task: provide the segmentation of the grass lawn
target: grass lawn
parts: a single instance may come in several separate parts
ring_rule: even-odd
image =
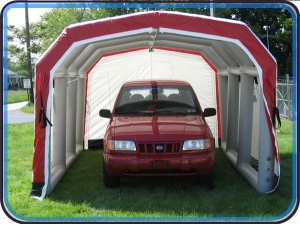
[[[25,113],[33,114],[34,112],[34,104],[32,103],[29,104],[31,105],[28,104],[24,107],[23,107],[19,110]]]
[[[85,151],[81,153],[51,194],[42,201],[35,200],[29,197],[31,186],[31,170],[33,151],[33,123],[8,125],[8,153],[4,159],[7,163],[7,174],[5,182],[7,186],[4,201],[9,213],[19,220],[34,222],[111,222],[115,221],[124,222],[138,221],[143,222],[200,222],[211,221],[215,222],[246,221],[270,221],[279,220],[290,212],[295,200],[293,194],[292,177],[292,126],[291,122],[284,121],[282,127],[278,132],[278,139],[281,156],[281,177],[279,185],[274,193],[265,195],[257,193],[233,168],[227,161],[221,149],[216,149],[215,180],[215,188],[211,190],[191,178],[127,178],[121,179],[121,186],[115,189],[105,189],[102,182],[102,151]]]
[[[3,102],[8,104],[12,103],[16,103],[21,102],[28,101],[27,90],[19,90],[17,91],[12,90],[8,91],[5,91],[4,96],[8,97],[7,98],[7,102]]]

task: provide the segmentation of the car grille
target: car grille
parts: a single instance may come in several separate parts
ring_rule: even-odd
[[[170,143],[137,143],[138,151],[138,153],[143,154],[176,154],[181,153],[182,147],[182,143],[174,142]]]

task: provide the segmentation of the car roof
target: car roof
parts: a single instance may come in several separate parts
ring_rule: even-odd
[[[137,80],[129,81],[123,84],[123,87],[140,86],[155,86],[159,85],[170,86],[190,86],[190,84],[188,82],[180,80],[171,80],[173,79],[165,80],[152,79],[150,80]]]

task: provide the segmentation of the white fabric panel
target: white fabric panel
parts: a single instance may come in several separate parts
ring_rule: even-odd
[[[99,109],[108,109],[112,110],[114,103],[120,88],[123,83],[130,80],[143,79],[175,79],[184,80],[190,83],[194,89],[197,95],[203,110],[205,107],[213,107],[217,108],[216,102],[215,73],[202,57],[198,55],[184,53],[157,49],[153,52],[149,52],[149,49],[118,54],[101,58],[99,62],[95,65],[88,75],[87,98],[86,123],[85,130],[85,147],[88,147],[87,140],[102,139],[104,136],[106,127],[108,123],[108,119],[99,117]],[[215,137],[217,138],[217,116],[206,119]]]
[[[108,109],[112,110],[116,97],[120,88],[123,83],[129,80],[147,78],[149,73],[149,64],[147,60],[141,58],[144,54],[130,52],[125,54],[115,55],[104,57],[95,65],[88,75],[87,97],[86,110],[85,139],[84,137],[85,144],[85,148],[88,148],[88,140],[102,139],[104,136],[106,128],[108,123],[108,119],[100,118],[99,113],[100,109]]]
[[[252,128],[252,135],[251,152],[251,156],[255,158],[255,159],[259,159],[259,137],[261,136],[259,127],[260,125],[260,120],[259,122],[260,114],[260,99],[261,89],[259,84],[255,84],[254,82],[254,86],[253,107],[253,114],[252,123],[253,121]]]
[[[85,138],[85,142],[84,146],[87,148],[88,147],[88,143],[87,142],[91,134],[105,130],[108,121],[104,121],[101,123],[99,123],[99,106],[103,105],[107,105],[106,106],[110,104],[109,100],[108,87],[107,82],[108,84],[108,74],[106,73],[98,73],[97,76],[93,74],[93,72],[89,74],[88,81],[88,93],[86,99],[86,107]],[[96,116],[97,110],[98,112],[98,116]]]
[[[216,98],[215,77],[215,73],[214,71],[201,56],[184,53],[174,52],[176,53],[166,51],[162,52],[158,55],[155,54],[156,58],[161,57],[160,65],[165,68],[166,64],[161,60],[166,57],[166,54],[169,61],[169,70],[162,77],[169,75],[167,78],[184,80],[190,83],[195,91],[199,101],[203,110],[209,107],[213,107],[217,109]],[[217,116],[205,118],[212,132],[216,138],[218,137],[217,128]],[[157,73],[158,78],[161,73]]]

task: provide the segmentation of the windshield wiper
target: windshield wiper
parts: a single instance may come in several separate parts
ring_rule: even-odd
[[[169,110],[159,110],[161,111],[156,111],[156,114],[169,114],[182,115],[186,115],[187,113],[175,111]]]
[[[130,114],[141,115],[153,114],[153,111],[124,111],[122,112],[117,112],[116,115]]]

